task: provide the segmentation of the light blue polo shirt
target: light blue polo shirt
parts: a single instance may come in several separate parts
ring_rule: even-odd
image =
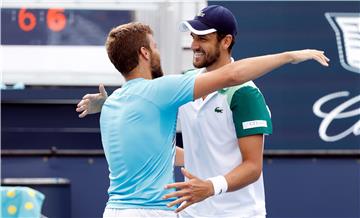
[[[101,111],[100,123],[102,142],[109,168],[110,186],[108,190],[109,198],[106,208],[140,208],[171,210],[175,208],[169,208],[165,205],[175,199],[162,200],[162,196],[175,190],[164,190],[165,185],[174,182],[174,169],[176,122],[178,109],[181,105],[193,100],[195,75],[171,75],[151,80],[140,78],[130,80],[108,97]]]

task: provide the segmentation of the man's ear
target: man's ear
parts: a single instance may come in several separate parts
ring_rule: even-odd
[[[225,36],[222,40],[222,42],[223,48],[227,50],[230,46],[232,42],[233,38],[233,36],[229,34]]]
[[[150,58],[150,51],[146,48],[145,47],[141,47],[140,50],[140,54],[144,59],[149,60]]]

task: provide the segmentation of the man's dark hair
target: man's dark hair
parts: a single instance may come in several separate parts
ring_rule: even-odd
[[[109,33],[105,44],[108,56],[111,61],[115,67],[123,76],[127,76],[139,63],[139,55],[141,47],[145,47],[151,51],[149,39],[147,34],[153,34],[151,28],[147,25],[139,23],[129,23],[127,24],[121,25],[112,29]]]

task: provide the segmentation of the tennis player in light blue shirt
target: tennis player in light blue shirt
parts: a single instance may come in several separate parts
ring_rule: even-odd
[[[100,121],[102,140],[105,154],[109,164],[110,176],[109,200],[107,206],[111,208],[146,208],[166,210],[173,209],[165,206],[171,200],[162,200],[162,196],[170,191],[163,188],[167,184],[174,182],[174,174],[175,140],[177,111],[181,105],[193,100],[194,76],[173,75],[151,80],[139,78],[128,81],[123,86],[108,97],[102,109]]]

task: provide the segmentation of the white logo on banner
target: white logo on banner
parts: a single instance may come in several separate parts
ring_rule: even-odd
[[[335,31],[338,49],[340,62],[343,67],[348,70],[353,72],[360,73],[360,13],[325,13],[325,16],[329,22],[334,31]]]
[[[342,139],[352,133],[356,136],[360,135],[360,119],[356,123],[346,130],[336,135],[331,136],[327,135],[327,130],[329,126],[334,120],[360,116],[360,108],[349,111],[345,111],[346,109],[359,102],[360,102],[360,95],[351,98],[339,105],[333,109],[328,113],[322,111],[321,106],[331,100],[342,97],[349,97],[349,91],[342,91],[327,95],[319,99],[315,102],[313,106],[313,110],[314,114],[323,119],[319,128],[319,134],[321,139],[327,142],[333,142]]]

